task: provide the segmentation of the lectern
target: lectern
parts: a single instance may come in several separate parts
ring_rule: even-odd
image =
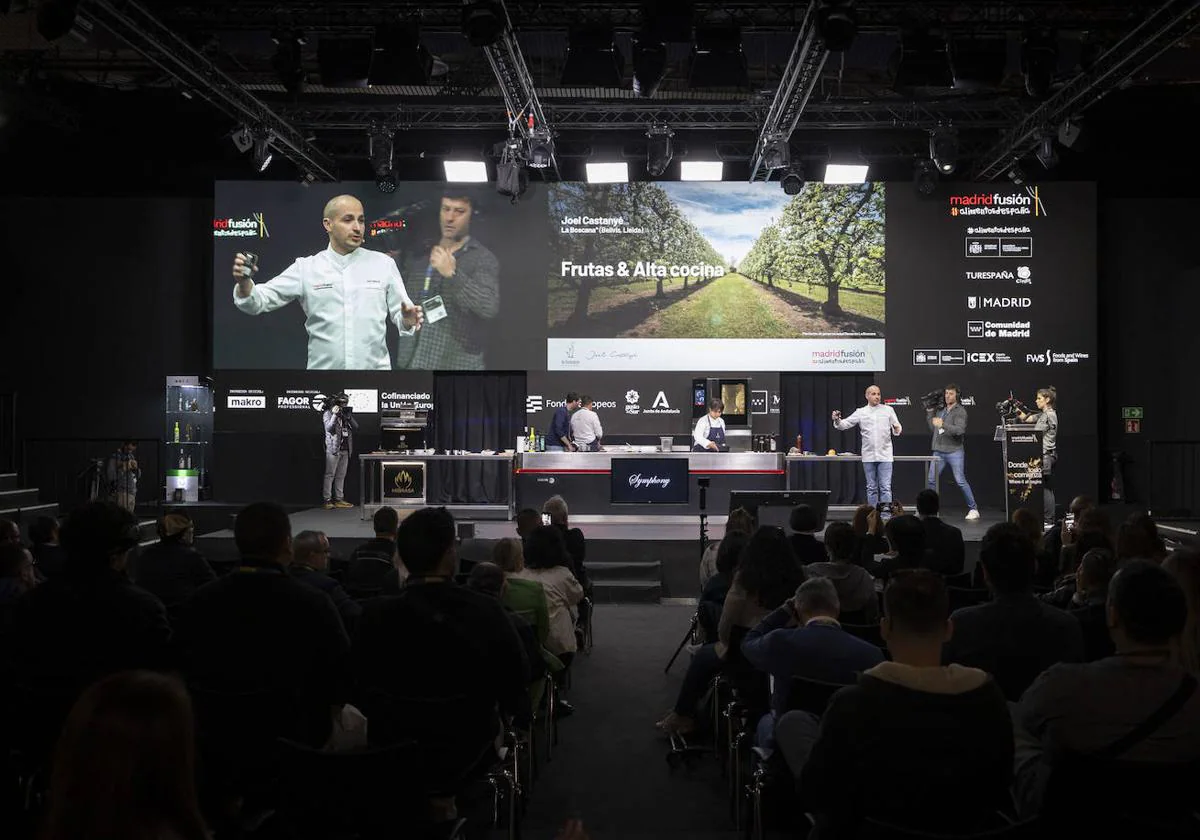
[[[1012,512],[1020,508],[1026,508],[1036,513],[1039,518],[1043,515],[1042,433],[1028,426],[1016,425],[1000,425],[995,428],[995,440],[1001,443],[1005,490],[1005,509],[1006,521],[1011,519]]]

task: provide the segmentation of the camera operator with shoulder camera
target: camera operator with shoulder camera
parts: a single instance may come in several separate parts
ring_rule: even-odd
[[[951,468],[954,479],[964,496],[968,509],[966,520],[976,520],[980,517],[972,490],[965,476],[965,436],[967,428],[967,412],[959,401],[960,391],[956,384],[948,384],[942,393],[933,392],[923,397],[927,423],[932,433],[931,451],[936,460],[931,463],[927,479],[927,489],[934,489],[937,478],[948,464]]]
[[[1057,463],[1056,445],[1058,424],[1056,408],[1056,389],[1052,386],[1037,390],[1036,403],[1038,411],[1030,413],[1018,412],[1017,419],[1025,423],[1035,423],[1035,430],[1043,432],[1042,442],[1043,446],[1042,470],[1043,482],[1043,521],[1048,524],[1053,523],[1055,518],[1055,500],[1052,484],[1052,475]]]
[[[340,393],[325,398],[323,406],[323,418],[325,434],[325,470],[323,484],[323,505],[326,510],[354,507],[344,499],[344,481],[353,448],[353,434],[359,428],[346,394]]]

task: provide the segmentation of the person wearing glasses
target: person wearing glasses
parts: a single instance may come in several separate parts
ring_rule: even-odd
[[[325,593],[330,599],[337,610],[348,633],[353,631],[355,622],[361,614],[361,605],[352,599],[338,581],[329,575],[330,545],[327,535],[321,531],[305,530],[297,534],[293,540],[293,561],[288,571],[292,577]]]

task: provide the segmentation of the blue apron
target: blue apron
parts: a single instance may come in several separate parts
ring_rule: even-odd
[[[718,448],[717,451],[727,451],[725,431],[723,427],[713,426],[710,419],[710,427],[707,436],[707,440],[716,443]],[[701,452],[711,452],[712,450],[704,448],[698,444],[693,443],[692,451]]]

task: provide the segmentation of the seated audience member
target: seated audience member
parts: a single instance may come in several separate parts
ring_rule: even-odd
[[[730,512],[725,527],[725,535],[732,533],[741,533],[749,537],[754,531],[754,519],[745,508],[740,507]],[[716,564],[719,542],[714,540],[709,543],[702,554],[699,573],[701,591],[703,590],[708,581],[717,571]]]
[[[56,748],[42,840],[79,840],[83,838],[157,838],[165,840],[208,840],[209,836],[198,805],[195,778],[193,709],[186,691],[176,678],[145,671],[127,671],[107,677],[91,686],[73,707]]]
[[[545,677],[547,670],[541,651],[541,645],[531,624],[505,605],[505,613],[521,641],[529,667],[529,682],[534,682]],[[504,605],[504,592],[508,585],[504,572],[498,565],[487,561],[476,564],[468,575],[467,586],[471,590],[495,599]],[[533,713],[525,694],[526,702],[513,715],[514,726],[523,730],[529,730]]]
[[[824,545],[828,555],[828,561],[810,564],[805,570],[809,575],[827,578],[835,585],[841,609],[841,618],[850,623],[867,624],[876,622],[879,618],[878,599],[873,578],[865,569],[855,563],[853,556],[856,540],[851,524],[844,522],[832,522],[825,528]]]
[[[33,555],[38,575],[47,579],[60,575],[66,563],[65,552],[60,544],[59,536],[60,528],[58,520],[48,516],[38,516],[29,527],[29,532]]]
[[[817,816],[817,837],[854,837],[857,821],[866,817],[915,830],[950,835],[971,833],[985,826],[1008,800],[1013,764],[1013,728],[1003,694],[987,672],[959,665],[941,666],[943,644],[955,630],[948,616],[948,598],[942,577],[927,570],[899,570],[887,586],[881,631],[892,658],[864,672],[856,684],[834,694],[813,743],[811,721],[789,712],[777,727],[778,744],[794,774],[798,772],[802,805]]]
[[[0,518],[0,544],[9,542],[14,543],[20,543],[22,538],[19,526],[14,522],[6,518]]]
[[[354,672],[363,710],[370,721],[368,736],[377,747],[414,739],[425,753],[429,779],[439,797],[452,797],[465,776],[494,758],[496,741],[505,721],[528,707],[529,664],[516,631],[499,601],[454,583],[457,566],[455,519],[445,508],[424,508],[409,514],[399,528],[396,542],[410,573],[398,595],[368,602],[358,623],[353,649]],[[443,800],[442,807],[452,813],[452,807]]]
[[[269,735],[282,736],[315,747],[325,744],[331,733],[332,716],[349,698],[349,642],[340,617],[328,596],[289,575],[293,546],[288,514],[275,503],[254,503],[239,511],[234,526],[235,542],[240,555],[239,565],[233,572],[199,589],[183,606],[176,627],[176,649],[187,684],[210,695],[252,695],[262,698],[262,704],[276,709],[279,715],[261,723],[275,728]]]
[[[916,501],[917,515],[925,531],[925,549],[927,556],[926,567],[943,575],[957,575],[963,571],[965,562],[965,548],[962,533],[960,529],[943,521],[939,516],[940,500],[935,490],[925,489],[918,493]]]
[[[717,643],[700,645],[694,652],[674,707],[656,726],[664,732],[685,735],[695,731],[698,704],[709,682],[720,670],[736,627],[748,631],[791,596],[806,577],[805,569],[799,563],[782,529],[763,526],[756,531],[745,548],[731,587],[726,597],[719,621]]]
[[[167,667],[171,632],[165,608],[158,598],[129,582],[124,571],[129,552],[139,543],[135,516],[112,502],[89,502],[71,512],[62,526],[62,542],[68,558],[63,574],[33,589],[16,604],[10,652],[18,684],[26,687],[36,707],[37,721],[22,721],[37,730],[27,733],[36,739],[45,734],[44,725],[56,732],[70,707],[86,687],[98,679],[118,671],[141,668],[156,669]]]
[[[818,514],[808,505],[797,505],[790,513],[789,524],[794,533],[788,538],[800,564],[806,566],[812,563],[822,562],[827,559],[825,548],[815,535],[820,525]]]
[[[565,669],[556,674],[556,685],[562,689],[566,671],[570,666],[578,647],[571,610],[584,598],[584,591],[571,569],[571,559],[564,545],[561,531],[553,526],[540,526],[529,536],[525,546],[525,567],[522,571],[510,574],[510,579],[520,579],[533,581],[541,585],[545,593],[549,612],[549,631],[545,647],[563,663]],[[575,710],[559,690],[556,694],[556,714],[566,717]]]
[[[885,581],[898,569],[928,568],[929,560],[926,550],[926,531],[921,521],[913,515],[902,514],[892,516],[884,527],[885,536],[891,552],[882,559],[863,566],[875,577]]]
[[[855,564],[868,566],[875,561],[875,556],[888,551],[887,542],[882,533],[884,524],[873,505],[863,504],[857,507],[852,517],[851,525],[856,539],[853,555]]]
[[[1044,547],[1049,555],[1053,557],[1057,564],[1061,550],[1065,542],[1064,537],[1069,535],[1073,528],[1067,528],[1065,519],[1060,526],[1044,531]],[[1075,523],[1079,521],[1085,511],[1096,508],[1096,501],[1087,495],[1081,495],[1072,499],[1068,507],[1068,511]],[[1056,567],[1055,576],[1060,573]],[[1078,528],[1074,528],[1075,532],[1078,533]]]
[[[746,635],[741,647],[745,659],[757,669],[770,675],[773,681],[770,711],[759,720],[755,742],[761,747],[775,748],[775,724],[788,708],[791,678],[798,676],[829,683],[848,685],[856,682],[858,674],[884,661],[882,649],[844,631],[838,621],[840,605],[834,584],[825,577],[811,577],[799,586],[794,596],[768,615]],[[818,719],[812,716],[814,730]]]
[[[1116,556],[1119,564],[1134,559],[1142,559],[1161,564],[1168,554],[1164,541],[1158,532],[1154,519],[1144,512],[1134,512],[1119,526],[1116,539]]]
[[[736,531],[727,533],[718,546],[716,572],[704,585],[698,605],[698,620],[705,640],[715,642],[718,637],[718,631],[720,616],[742,555],[750,539],[749,535]]]
[[[398,592],[401,581],[408,571],[402,570],[403,564],[402,559],[397,557],[396,536],[399,525],[399,515],[395,508],[384,506],[378,509],[373,517],[374,537],[356,547],[348,558],[344,581],[344,586],[351,597],[360,599]]]
[[[532,508],[525,508],[518,512],[516,519],[516,531],[521,541],[525,541],[531,532],[539,526],[543,524],[542,515],[536,510]]]
[[[159,542],[144,549],[130,561],[130,578],[139,586],[159,598],[166,607],[170,617],[174,618],[185,601],[200,587],[216,579],[215,574],[203,556],[193,548],[193,523],[185,513],[172,512],[163,516],[157,524]]]
[[[534,628],[535,636],[540,646],[546,645],[550,630],[549,606],[545,590],[538,581],[513,576],[525,569],[522,541],[518,539],[506,538],[497,541],[493,548],[493,562],[505,573],[506,581],[502,601],[506,607],[523,618]]]
[[[1103,549],[1092,549],[1083,555],[1077,571],[1077,587],[1068,610],[1079,621],[1083,637],[1085,662],[1092,662],[1114,654],[1114,647],[1107,621],[1107,604],[1109,584],[1117,568],[1117,563],[1113,554]]]
[[[0,547],[0,639],[5,638],[12,624],[17,601],[38,583],[31,552],[22,545],[15,543],[2,543]],[[0,659],[4,658],[6,654],[0,654]]]
[[[1069,609],[1074,601],[1076,594],[1079,559],[1092,550],[1102,551],[1111,555],[1115,553],[1111,540],[1101,530],[1087,530],[1076,536],[1068,538],[1074,541],[1063,547],[1060,551],[1063,561],[1069,564],[1059,578],[1055,580],[1050,592],[1040,593],[1037,597],[1044,602],[1061,609]]]
[[[571,568],[576,578],[586,590],[590,585],[587,575],[585,563],[586,555],[586,539],[581,529],[569,527],[567,502],[559,494],[549,498],[543,505],[542,513],[550,517],[550,525],[558,529],[562,536],[566,550],[572,561]]]
[[[330,544],[326,533],[318,531],[306,530],[296,535],[293,541],[293,560],[289,567],[291,577],[325,593],[330,599],[340,616],[348,634],[353,631],[355,621],[361,614],[362,608],[360,603],[352,599],[341,585],[329,575]]]
[[[1187,609],[1187,615],[1184,628],[1177,644],[1176,662],[1193,674],[1200,675],[1200,551],[1193,550],[1175,551],[1163,561],[1163,567],[1176,578],[1184,593]]]
[[[1159,565],[1137,559],[1120,567],[1109,585],[1108,621],[1117,654],[1091,663],[1053,665],[1036,679],[1013,709],[1018,728],[1016,793],[1022,811],[1037,812],[1054,754],[1097,755],[1133,762],[1175,763],[1200,761],[1200,691],[1195,691],[1195,677],[1173,661],[1172,644],[1186,622],[1186,599],[1176,579]],[[1180,692],[1179,699],[1190,689],[1191,693],[1175,712],[1131,743],[1120,743]]]
[[[1012,512],[1010,521],[1020,529],[1035,547],[1035,574],[1034,583],[1038,586],[1052,586],[1056,578],[1058,558],[1057,551],[1052,555],[1045,547],[1045,532],[1043,528],[1042,514],[1027,508],[1018,508]],[[973,573],[973,586],[977,588],[985,588],[982,565],[977,563]]]
[[[1068,528],[1065,523],[1061,531],[1062,546],[1059,551],[1059,574],[1065,576],[1073,576],[1082,555],[1093,548],[1104,548],[1110,551],[1115,551],[1112,526],[1106,512],[1093,506],[1082,511],[1076,519],[1073,526]]]
[[[979,668],[993,674],[1008,700],[1016,700],[1038,674],[1057,662],[1080,662],[1084,654],[1081,626],[1073,616],[1040,601],[1033,595],[1034,547],[1014,524],[1000,523],[990,527],[983,538],[980,555],[986,581],[994,596],[989,602],[956,610],[952,617],[954,633],[943,650],[944,661]]]

